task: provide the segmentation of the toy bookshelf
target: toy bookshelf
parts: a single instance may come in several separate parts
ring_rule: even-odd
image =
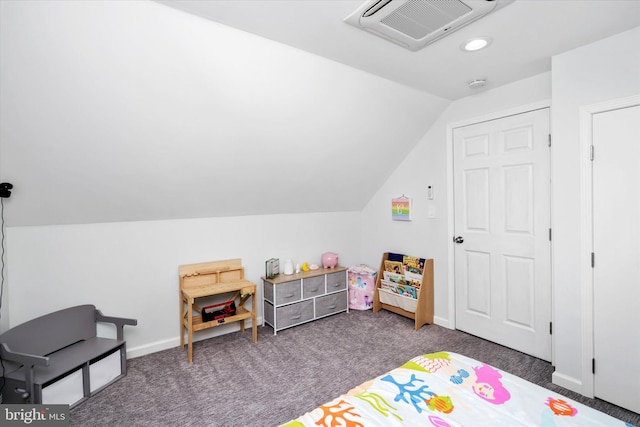
[[[415,298],[391,292],[381,287],[384,275],[385,267],[385,261],[402,259],[405,255],[386,252],[383,256],[374,292],[373,312],[377,313],[381,308],[415,320],[415,329],[418,330],[425,324],[433,324],[434,310],[434,292],[433,259],[424,259],[424,267],[422,273],[421,284],[419,289]]]

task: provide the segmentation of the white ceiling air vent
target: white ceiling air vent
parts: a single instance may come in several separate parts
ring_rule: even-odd
[[[414,51],[418,50],[435,41],[480,18],[514,1],[512,0],[372,0],[367,2],[346,18],[345,22],[370,32]]]

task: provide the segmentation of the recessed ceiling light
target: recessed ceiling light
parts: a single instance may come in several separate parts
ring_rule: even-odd
[[[487,37],[475,37],[477,38],[470,39],[461,45],[462,50],[470,52],[480,50],[490,45],[491,39]]]

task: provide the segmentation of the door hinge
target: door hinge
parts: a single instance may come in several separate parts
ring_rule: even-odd
[[[548,134],[548,147],[551,147],[551,140],[552,142],[551,134]]]
[[[548,231],[549,233],[549,241],[553,240],[552,239],[552,230],[550,227]]]
[[[595,156],[594,152],[595,150],[593,145],[591,145],[590,148],[590,160],[593,161],[594,161],[594,156]]]
[[[551,321],[549,324],[549,334],[552,335],[553,333],[552,325],[553,325]]]
[[[593,358],[592,361],[592,373],[595,374],[595,358]]]
[[[595,255],[593,251],[591,254],[591,267],[594,268],[595,266]]]

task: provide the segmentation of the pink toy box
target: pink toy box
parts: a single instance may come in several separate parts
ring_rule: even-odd
[[[364,310],[371,309],[373,304],[373,297],[376,280],[377,271],[363,264],[353,266],[348,269],[348,280],[349,284],[348,288],[349,296],[349,309]]]

